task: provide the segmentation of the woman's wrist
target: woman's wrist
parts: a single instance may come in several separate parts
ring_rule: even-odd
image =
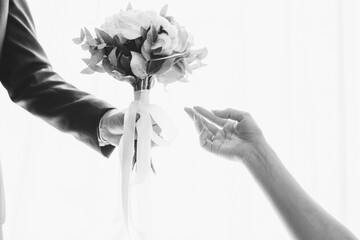
[[[265,139],[261,139],[261,140],[251,143],[251,144],[247,153],[242,159],[242,161],[245,165],[245,166],[249,168],[253,168],[259,165],[268,164],[268,163],[271,159],[271,158],[276,156],[275,152],[272,150],[271,146],[267,143]]]

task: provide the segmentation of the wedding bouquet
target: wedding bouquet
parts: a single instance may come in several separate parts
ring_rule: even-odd
[[[157,81],[166,85],[178,81],[186,81],[189,73],[203,65],[201,61],[207,54],[207,48],[192,50],[193,40],[191,34],[172,17],[167,15],[167,4],[162,8],[159,14],[153,11],[134,10],[129,3],[126,11],[122,11],[108,18],[100,27],[95,29],[96,36],[93,36],[87,28],[81,29],[80,37],[72,39],[77,44],[81,44],[82,49],[89,51],[91,57],[83,60],[88,66],[80,72],[85,74],[100,73],[107,73],[117,80],[129,83],[134,87],[135,100],[130,105],[125,114],[124,123],[124,133],[120,143],[120,160],[122,176],[122,209],[125,223],[128,228],[130,194],[129,190],[133,170],[136,163],[135,182],[143,182],[152,166],[150,157],[151,143],[153,142],[158,145],[166,144],[171,139],[166,139],[153,130],[153,124],[158,125],[162,132],[168,132],[170,137],[173,128],[165,117],[165,113],[157,106],[149,103],[149,91]],[[136,114],[141,116],[136,122]],[[135,128],[137,132],[137,137],[135,141]]]
[[[106,20],[99,29],[95,28],[96,37],[92,36],[88,29],[81,29],[80,37],[72,40],[77,44],[81,44],[82,49],[90,51],[91,58],[82,60],[89,66],[82,71],[83,74],[90,74],[96,72],[102,73],[106,72],[116,79],[122,81],[130,83],[134,88],[135,91],[149,89],[153,86],[155,79],[160,83],[167,84],[179,81],[187,81],[187,73],[192,73],[192,70],[203,66],[201,60],[206,57],[208,49],[204,48],[197,50],[190,49],[193,45],[193,39],[183,26],[176,22],[173,17],[166,15],[167,9],[167,4],[162,8],[159,15],[153,11],[147,11],[133,10],[130,3],[126,11],[121,11]]]

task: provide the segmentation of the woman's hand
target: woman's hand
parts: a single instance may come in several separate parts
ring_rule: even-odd
[[[211,112],[201,107],[194,107],[193,109],[189,108],[184,109],[187,114],[194,120],[195,126],[199,134],[200,142],[201,146],[207,150],[220,156],[230,159],[247,161],[248,157],[254,155],[256,148],[259,144],[264,144],[265,140],[261,131],[249,113],[231,109],[217,110]]]

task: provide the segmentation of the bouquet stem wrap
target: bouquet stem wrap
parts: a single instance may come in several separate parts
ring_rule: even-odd
[[[132,239],[140,240],[149,239],[145,237],[144,232],[136,227],[132,222],[131,191],[133,184],[140,184],[140,191],[144,191],[149,192],[149,189],[144,189],[144,185],[149,187],[149,183],[151,174],[151,148],[152,142],[157,145],[161,146],[169,144],[175,136],[175,129],[163,110],[158,106],[149,103],[149,96],[150,90],[141,90],[135,92],[135,99],[126,110],[124,120],[124,131],[123,136],[120,142],[120,155],[119,153],[121,172],[121,189],[122,215],[126,230]],[[167,138],[164,138],[156,133],[153,129],[153,124],[157,124],[160,128],[162,132],[166,134]],[[152,218],[142,212],[138,212],[141,218],[150,220]],[[132,170],[134,156],[136,156],[136,171]],[[150,201],[150,199],[137,199],[141,202]],[[140,119],[136,121],[136,114],[140,114]],[[130,232],[135,232],[136,237],[132,237]],[[139,211],[143,211],[144,207],[139,207]],[[135,230],[131,231],[130,226]],[[134,143],[136,139],[136,149]],[[144,195],[140,192],[139,196]],[[147,226],[150,226],[150,221]],[[145,222],[143,225],[147,225]]]

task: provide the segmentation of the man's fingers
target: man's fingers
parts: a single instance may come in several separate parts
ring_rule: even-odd
[[[213,110],[212,112],[218,117],[225,119],[231,119],[239,122],[245,118],[248,113],[246,112],[236,110],[228,108],[229,109],[221,110]]]
[[[211,112],[207,110],[206,109],[199,106],[194,107],[194,108],[199,114],[203,116],[207,119],[216,124],[222,127],[226,124],[227,120],[219,117],[215,115]]]

